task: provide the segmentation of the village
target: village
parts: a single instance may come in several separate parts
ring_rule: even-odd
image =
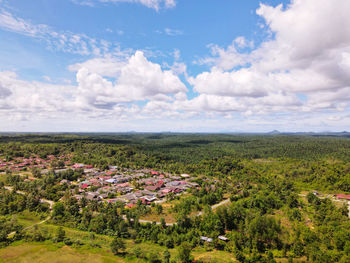
[[[101,170],[90,165],[78,163],[71,164],[71,162],[67,156],[57,156],[49,155],[46,159],[38,157],[24,158],[18,157],[11,161],[7,162],[0,158],[0,168],[2,172],[7,171],[20,174],[29,173],[34,169],[40,169],[42,176],[51,169],[56,173],[64,172],[70,169],[82,171],[82,177],[75,181],[71,181],[64,179],[59,182],[62,186],[64,184],[68,185],[73,196],[78,200],[85,198],[90,201],[94,200],[100,202],[114,203],[119,202],[130,208],[134,206],[139,202],[148,205],[152,203],[162,203],[171,195],[178,195],[184,192],[188,189],[198,187],[197,183],[191,181],[191,176],[187,174],[175,175],[164,173],[150,169],[141,169],[137,170],[122,168],[115,166],[109,166],[107,170]],[[32,176],[24,180],[26,181],[35,180]],[[56,167],[51,166],[54,163]]]
[[[190,176],[186,174],[178,176],[167,173],[163,173],[149,169],[134,170],[130,169],[120,169],[114,166],[110,166],[108,171],[99,171],[99,169],[87,167],[83,164],[75,164],[72,168],[84,168],[85,179],[77,181],[79,186],[78,190],[79,194],[74,195],[78,200],[84,198],[91,200],[105,201],[110,203],[121,202],[129,207],[133,207],[140,201],[144,204],[150,204],[153,202],[159,203],[165,201],[167,196],[171,194],[180,194],[190,188],[198,187],[198,184],[190,181]],[[70,182],[66,180],[62,180],[60,183],[70,184],[75,182]]]

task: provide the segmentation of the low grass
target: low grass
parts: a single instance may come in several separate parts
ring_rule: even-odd
[[[28,227],[38,223],[43,220],[49,215],[47,214],[39,214],[31,212],[27,210],[25,210],[15,215],[16,219],[17,217],[18,223],[19,223],[25,227]]]
[[[192,255],[194,256],[195,261],[207,262],[214,263],[214,262],[221,263],[228,263],[237,262],[234,257],[233,254],[231,254],[225,251],[220,251],[216,250],[208,251],[204,248],[197,248],[192,251]]]
[[[150,253],[158,254],[159,258],[161,258],[165,248],[151,243],[134,244],[133,241],[127,240],[126,242],[127,248],[124,255],[113,255],[110,251],[103,248],[96,248],[92,249],[88,246],[72,247],[67,246],[62,243],[53,243],[52,241],[38,242],[27,242],[19,241],[14,243],[8,247],[0,249],[0,263],[8,263],[17,262],[21,263],[30,262],[42,263],[51,262],[55,263],[76,262],[108,263],[117,262],[125,262],[136,263],[147,262],[146,260],[132,256],[133,252],[135,248],[140,248],[143,257],[146,257]],[[235,262],[232,254],[224,251],[208,251],[203,248],[197,248],[192,251],[195,261],[210,262],[217,262],[228,263]],[[170,249],[171,259],[175,259],[177,253],[175,249]]]
[[[0,262],[6,263],[17,262],[32,262],[43,263],[50,262],[54,263],[63,262],[88,262],[97,263],[120,262],[127,262],[123,257],[115,256],[111,253],[101,250],[97,252],[83,247],[79,248],[74,248],[62,245],[63,244],[56,244],[49,241],[41,243],[26,243],[18,242],[6,248],[0,249]]]
[[[6,175],[3,171],[1,174],[0,172],[0,183],[3,182],[1,183],[6,183]]]

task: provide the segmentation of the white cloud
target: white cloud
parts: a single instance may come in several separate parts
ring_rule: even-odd
[[[72,0],[73,3],[88,6],[94,6],[97,2],[106,3],[136,3],[141,4],[149,8],[156,9],[154,10],[158,11],[162,8],[172,8],[176,6],[176,1],[174,0]]]
[[[108,56],[94,58],[81,63],[77,63],[69,66],[68,69],[71,71],[76,72],[80,70],[81,68],[85,68],[88,72],[92,72],[105,77],[109,77],[114,78],[120,75],[121,70],[126,64],[127,63],[126,58],[107,55]]]
[[[111,50],[111,45],[108,41],[102,40],[97,40],[84,34],[76,34],[69,31],[57,32],[48,26],[43,24],[34,24],[29,21],[23,19],[15,16],[5,10],[0,9],[0,27],[1,29],[32,37],[46,42],[49,49],[83,55],[100,55],[106,53]]]
[[[175,74],[170,70],[162,70],[160,65],[151,62],[146,59],[142,51],[137,51],[134,55],[129,58],[127,62],[123,63],[117,63],[116,66],[111,68],[107,75],[105,71],[102,75],[95,72],[103,73],[103,68],[97,68],[97,70],[91,72],[94,68],[88,69],[84,67],[78,70],[77,77],[79,96],[78,96],[80,105],[88,105],[98,107],[112,108],[117,102],[126,102],[150,100],[171,100],[172,95],[178,96],[187,92],[187,88]],[[108,80],[104,79],[101,75],[113,77],[116,78],[115,84]],[[77,68],[76,65],[70,69]]]
[[[164,127],[172,121],[176,122],[180,130],[198,130],[207,127],[215,131],[218,127],[235,130],[230,121],[238,123],[241,130],[265,127],[277,128],[282,127],[286,130],[303,130],[305,126],[320,130],[323,127],[343,127],[350,124],[349,108],[350,94],[350,18],[347,13],[350,8],[350,2],[346,0],[337,0],[337,5],[328,0],[293,0],[287,7],[261,5],[257,12],[266,22],[265,29],[271,32],[271,36],[257,47],[250,41],[242,37],[236,37],[226,49],[215,44],[210,46],[211,56],[198,61],[197,63],[210,65],[211,69],[188,78],[186,64],[181,61],[180,51],[175,49],[173,66],[163,63],[163,68],[145,57],[144,52],[115,51],[111,55],[109,43],[66,32],[58,33],[43,25],[35,25],[3,11],[0,14],[0,28],[41,39],[48,39],[56,48],[69,49],[98,56],[87,61],[71,65],[68,69],[76,73],[77,86],[69,85],[56,85],[39,82],[21,81],[14,72],[0,72],[0,113],[19,121],[34,118],[61,118],[73,115],[77,118],[100,120],[137,120],[138,123],[127,127],[140,127],[141,123],[147,126],[147,120],[162,120]],[[130,1],[137,2],[157,10],[163,7],[176,5],[174,1]],[[194,94],[189,92],[178,76],[184,74],[189,84],[193,86]],[[205,124],[204,119],[210,124]]]
[[[214,65],[219,68],[224,70],[228,70],[232,69],[237,66],[243,66],[247,64],[251,61],[251,55],[246,52],[240,52],[241,49],[248,48],[253,48],[253,41],[248,41],[243,37],[237,37],[230,46],[227,47],[227,49],[222,48],[217,45],[209,45],[211,52],[212,57],[208,57],[199,60],[194,63],[198,64],[202,64],[200,65],[206,64],[212,66]]]
[[[347,13],[350,8],[350,2],[346,0],[338,0],[336,4],[328,0],[294,0],[285,8],[281,5],[274,7],[262,4],[256,13],[266,20],[267,30],[271,31],[274,38],[267,40],[253,51],[253,44],[241,37],[236,38],[230,46],[226,49],[213,45],[211,46],[212,56],[199,61],[200,64],[208,64],[214,66],[210,71],[201,73],[194,77],[190,78],[190,82],[201,96],[220,96],[236,98],[244,97],[239,103],[246,103],[250,100],[254,101],[255,105],[249,105],[253,112],[269,112],[277,110],[284,112],[294,110],[298,112],[309,112],[321,110],[345,110],[348,104],[350,81],[350,17]],[[215,102],[210,108],[219,111],[226,107]],[[303,94],[306,99],[305,103],[298,99],[297,94]],[[232,101],[232,110],[236,109],[235,101]],[[296,105],[300,104],[299,107],[290,107],[290,102]],[[270,102],[276,102],[280,106],[272,106]]]
[[[170,36],[175,36],[182,35],[183,33],[183,31],[176,29],[165,28],[164,30],[165,34],[169,35]]]

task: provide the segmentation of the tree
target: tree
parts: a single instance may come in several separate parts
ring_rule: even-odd
[[[56,235],[57,242],[62,242],[65,238],[65,232],[63,228],[61,227],[60,226],[57,230]]]
[[[169,251],[168,250],[167,248],[163,253],[163,262],[165,263],[169,263],[170,262],[170,258],[171,256]]]
[[[163,210],[163,209],[162,205],[158,204],[155,206],[156,210],[156,211],[158,215],[162,214]]]
[[[111,243],[110,246],[112,251],[115,255],[118,254],[118,251],[124,249],[125,249],[125,243],[121,238],[115,237]]]
[[[189,244],[186,242],[185,242],[181,244],[178,249],[178,258],[179,262],[184,263],[188,263],[192,262],[191,252],[191,248]]]
[[[65,209],[64,204],[60,202],[57,202],[53,207],[53,212],[52,214],[53,218],[64,217],[64,213]]]

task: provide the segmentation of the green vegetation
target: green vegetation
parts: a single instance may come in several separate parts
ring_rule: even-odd
[[[60,184],[61,179],[74,181],[82,177],[83,170],[48,171],[44,176],[37,170],[28,171],[37,179],[27,181],[28,175],[19,175],[7,170],[0,183],[0,240],[1,244],[0,259],[10,262],[22,259],[27,262],[38,256],[38,263],[59,253],[63,256],[56,262],[66,262],[69,256],[80,262],[91,258],[91,262],[277,262],[281,261],[350,262],[350,225],[347,206],[327,194],[350,193],[350,139],[343,137],[312,136],[202,135],[153,134],[97,135],[67,135],[29,135],[0,137],[0,159],[12,161],[19,157],[59,155],[70,156],[72,162],[83,163],[104,169],[111,165],[117,165],[126,168],[150,168],[176,174],[189,173],[198,187],[190,189],[182,196],[169,195],[168,202],[149,206],[140,202],[130,210],[120,203],[105,203],[83,199],[79,201],[71,196],[78,190],[74,185]],[[158,223],[141,223],[140,218],[153,217]],[[214,209],[209,208],[226,198],[231,201]],[[47,203],[41,202],[42,198],[54,201],[52,211]],[[171,224],[161,219],[170,217],[177,222]],[[16,256],[15,251],[20,247],[23,251]],[[314,194],[315,190],[323,195]],[[40,224],[45,218],[50,219]]]

